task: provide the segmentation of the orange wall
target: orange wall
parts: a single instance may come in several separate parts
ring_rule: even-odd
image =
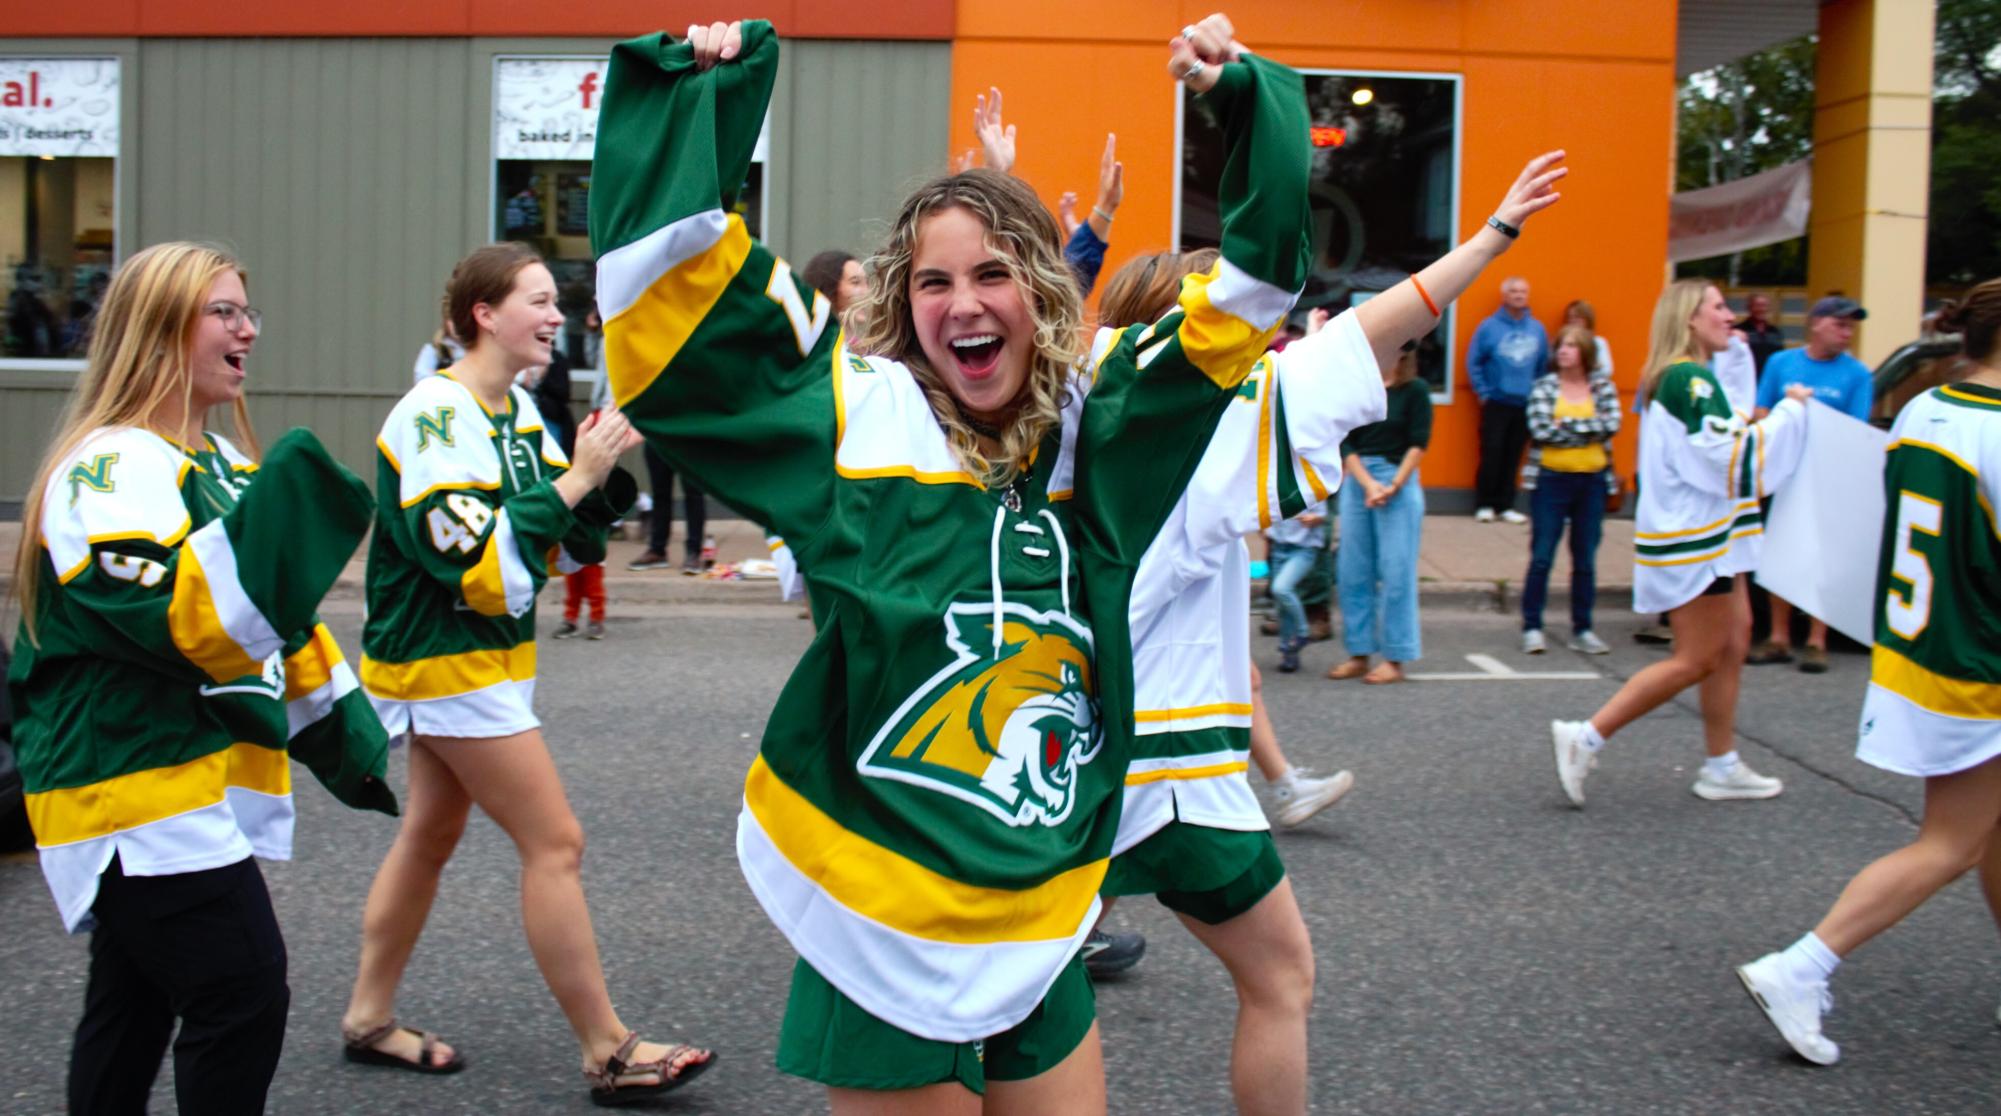
[[[1424,479],[1432,487],[1471,488],[1477,459],[1477,405],[1465,380],[1464,353],[1475,325],[1497,307],[1499,279],[1518,273],[1532,281],[1534,312],[1549,326],[1572,297],[1592,300],[1627,397],[1644,358],[1648,320],[1664,276],[1674,105],[1675,0],[1557,0],[1507,5],[1469,0],[1246,0],[1230,7],[1241,41],[1278,61],[1305,67],[1463,74],[1461,235],[1476,231],[1529,156],[1555,146],[1567,149],[1572,170],[1559,205],[1534,219],[1520,243],[1493,266],[1460,301],[1455,401],[1439,409]],[[1104,0],[1085,9],[1058,0],[959,0],[952,80],[952,150],[975,146],[970,119],[974,95],[995,84],[1003,90],[1007,121],[1019,127],[1018,171],[1051,203],[1067,188],[1089,203],[1106,131],[1116,133],[1128,184],[1103,275],[1109,277],[1130,255],[1167,247],[1171,229],[1175,84],[1166,76],[1167,41],[1182,25],[1215,9],[1216,0],[1175,4],[1151,0]],[[1614,444],[1622,471],[1630,475],[1637,438],[1630,428]]]
[[[96,0],[67,4],[20,0],[0,7],[0,37],[129,36],[525,36],[627,37],[662,28],[681,30],[694,21],[744,15],[712,0],[601,0],[579,5],[552,4],[542,0],[346,0],[336,5],[320,0],[268,0],[246,5],[219,5],[209,0]],[[829,3],[825,0],[763,0],[752,14],[772,20],[782,35],[811,38],[948,39],[953,35],[953,0],[871,0],[866,4]]]

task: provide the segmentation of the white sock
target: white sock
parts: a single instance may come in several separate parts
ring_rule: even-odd
[[[1713,778],[1720,779],[1725,777],[1740,763],[1740,757],[1735,749],[1723,755],[1707,757],[1704,762],[1704,770]]]
[[[1825,982],[1829,980],[1842,961],[1816,934],[1809,932],[1781,953],[1781,958],[1792,978],[1803,983]]]
[[[1607,741],[1591,721],[1586,720],[1583,724],[1580,743],[1587,751],[1595,754],[1605,746]]]

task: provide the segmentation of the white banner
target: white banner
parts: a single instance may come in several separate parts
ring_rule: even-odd
[[[0,156],[117,157],[120,119],[120,62],[114,58],[29,58],[0,56]]]
[[[1809,403],[1806,440],[1799,468],[1777,493],[1766,525],[1764,548],[1756,578],[1766,589],[1867,647],[1873,643],[1880,533],[1886,507],[1883,487],[1888,433],[1816,400]]]
[[[1718,256],[1799,237],[1806,232],[1811,205],[1811,159],[1708,188],[1677,193],[1671,197],[1669,260],[1678,261]]]

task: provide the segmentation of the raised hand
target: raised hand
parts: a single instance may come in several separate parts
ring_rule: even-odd
[[[990,87],[989,95],[977,95],[974,116],[974,131],[981,145],[985,163],[988,168],[1010,174],[1016,158],[1016,127],[1002,125],[1002,93],[997,87]]]
[[[1116,135],[1108,133],[1101,160],[1096,206],[1109,218],[1123,201],[1123,164],[1116,159]]]
[[[1075,235],[1077,229],[1081,224],[1075,216],[1078,197],[1074,191],[1066,191],[1060,197],[1057,204],[1057,213],[1066,239]]]
[[[1536,156],[1529,161],[1494,211],[1494,216],[1506,225],[1520,229],[1526,219],[1558,201],[1562,194],[1554,189],[1554,184],[1569,174],[1569,168],[1560,165],[1567,152],[1559,149]]]
[[[1218,81],[1217,67],[1236,60],[1246,50],[1234,37],[1234,27],[1226,15],[1216,13],[1182,29],[1181,33],[1170,41],[1170,60],[1168,66],[1170,74],[1199,93],[1207,92]]]
[[[687,39],[694,50],[697,71],[706,71],[720,62],[735,59],[741,51],[741,21],[724,23],[719,21],[705,26],[698,24],[689,26]]]

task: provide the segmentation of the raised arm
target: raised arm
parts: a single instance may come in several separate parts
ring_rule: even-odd
[[[1457,299],[1491,262],[1510,248],[1528,218],[1555,203],[1561,196],[1554,185],[1568,174],[1568,168],[1560,165],[1566,153],[1560,149],[1537,156],[1528,163],[1493,211],[1493,219],[1513,231],[1513,235],[1485,223],[1473,236],[1408,279],[1355,308],[1380,365],[1386,369],[1395,364],[1402,344],[1430,332],[1436,325],[1444,307]],[[1476,392],[1484,386],[1478,368],[1473,370]]]
[[[831,374],[838,333],[829,301],[749,236],[737,206],[778,69],[778,40],[767,22],[692,27],[685,43],[657,33],[616,46],[608,72],[594,167],[591,221],[608,374],[617,403],[655,450],[711,492],[810,551],[830,506],[836,422]]]

